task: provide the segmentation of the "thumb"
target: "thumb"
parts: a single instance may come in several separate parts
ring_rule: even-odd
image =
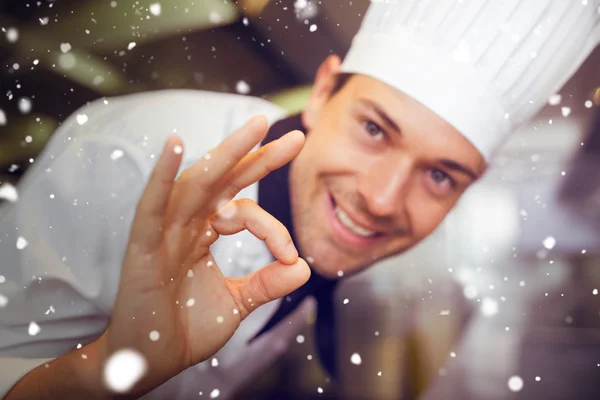
[[[269,302],[285,296],[300,287],[307,282],[311,274],[310,269],[307,264],[301,257],[293,264],[286,264],[276,261],[249,275],[241,279],[237,285],[245,308],[249,313],[258,307]],[[241,315],[244,318],[248,315]]]

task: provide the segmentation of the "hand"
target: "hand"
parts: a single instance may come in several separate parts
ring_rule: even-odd
[[[232,336],[244,318],[261,305],[286,295],[305,283],[311,274],[308,266],[298,255],[286,227],[249,199],[230,201],[244,188],[256,182],[273,170],[290,162],[300,151],[304,142],[304,134],[294,131],[252,153],[248,154],[266,135],[267,125],[264,116],[253,119],[175,180],[182,158],[182,142],[176,137],[169,138],[138,204],[122,269],[118,294],[108,329],[98,341],[102,360],[124,348],[134,349],[144,357],[147,363],[148,371],[131,393],[140,395],[159,385],[189,367],[207,359],[219,350]],[[262,240],[277,260],[245,278],[227,278],[223,276],[209,250],[220,234],[234,234],[246,229]]]

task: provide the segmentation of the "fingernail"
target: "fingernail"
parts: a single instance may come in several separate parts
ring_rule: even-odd
[[[298,252],[293,242],[290,242],[286,247],[286,253],[290,253],[294,255],[294,257],[298,257]]]

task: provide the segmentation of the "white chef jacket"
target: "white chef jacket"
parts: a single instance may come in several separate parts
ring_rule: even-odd
[[[106,328],[117,293],[121,266],[136,205],[155,162],[167,137],[174,134],[182,137],[185,147],[182,169],[190,166],[255,114],[265,114],[271,123],[285,115],[284,110],[262,99],[245,96],[186,90],[166,90],[98,100],[78,110],[62,124],[20,183],[18,201],[0,208],[0,388],[1,398],[27,373],[42,364],[98,337]],[[224,399],[255,377],[279,356],[304,324],[314,308],[314,302],[307,300],[286,320],[248,346],[247,341],[260,330],[277,308],[279,300],[260,307],[245,320],[228,344],[216,356],[219,366],[213,367],[207,362],[191,367],[150,393],[145,398],[187,398],[218,389]],[[263,242],[246,231],[232,236],[222,236],[211,249],[224,275],[235,277],[250,273],[272,261],[272,257]],[[237,196],[258,200],[258,185],[254,183]],[[33,321],[40,328],[38,334],[30,325]]]

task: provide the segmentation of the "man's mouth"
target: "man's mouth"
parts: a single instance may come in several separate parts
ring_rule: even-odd
[[[378,232],[374,230],[366,228],[353,219],[350,215],[339,206],[331,195],[328,195],[327,198],[330,217],[333,230],[338,238],[348,245],[353,246],[361,246],[371,245],[385,235],[381,232]]]

